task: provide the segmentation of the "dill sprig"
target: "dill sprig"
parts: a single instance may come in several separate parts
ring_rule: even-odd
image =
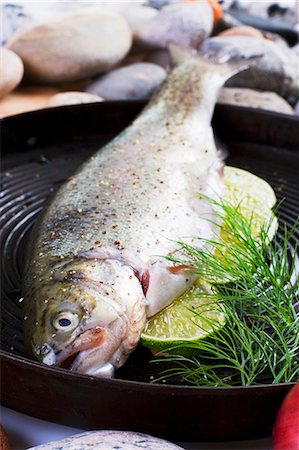
[[[270,241],[269,234],[271,227],[275,226],[275,215],[266,225],[261,227],[257,237],[252,234],[253,223],[242,215],[240,208],[220,201],[213,201],[219,219],[215,223],[222,231],[221,235],[226,238],[215,241],[198,238],[198,246],[193,246],[179,241],[179,257],[169,259],[177,263],[191,266],[201,279],[210,285],[211,291],[210,295],[219,305],[225,317],[225,325],[219,328],[207,338],[181,344],[172,349],[171,355],[161,360],[171,362],[171,367],[161,373],[161,377],[179,376],[181,380],[195,385],[206,386],[256,385],[257,384],[290,382],[299,378],[299,319],[297,314],[299,293],[298,262],[297,245],[291,250],[290,240],[299,224],[299,219],[290,231],[285,225],[282,239]],[[187,348],[190,356],[184,356]]]

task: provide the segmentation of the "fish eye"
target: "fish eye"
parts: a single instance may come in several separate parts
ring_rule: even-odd
[[[79,319],[78,315],[69,311],[63,311],[65,312],[61,312],[55,316],[52,322],[52,323],[54,327],[57,331],[62,331],[66,332],[74,330],[79,324]]]

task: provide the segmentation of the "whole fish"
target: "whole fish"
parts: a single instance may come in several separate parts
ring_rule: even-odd
[[[248,66],[248,62],[238,62],[221,65],[214,64],[176,49],[177,59],[180,63],[172,72],[162,87],[135,121],[119,135],[93,156],[60,188],[39,219],[33,231],[24,283],[25,323],[25,337],[30,354],[45,364],[61,366],[80,373],[98,376],[111,376],[126,360],[131,351],[135,348],[148,318],[164,308],[195,282],[196,275],[183,266],[176,266],[164,257],[175,254],[178,238],[197,246],[196,235],[208,239],[215,238],[217,226],[207,219],[215,220],[215,212],[204,196],[217,197],[222,193],[223,158],[215,145],[211,124],[211,119],[219,90],[229,76]]]

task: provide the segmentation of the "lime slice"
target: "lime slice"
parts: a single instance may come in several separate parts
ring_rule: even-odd
[[[225,316],[220,307],[211,296],[208,285],[201,284],[199,282],[162,311],[154,316],[149,320],[141,337],[141,343],[145,346],[160,352],[185,343],[194,343],[211,335],[225,324]],[[273,238],[277,228],[277,221],[271,210],[276,202],[276,196],[270,185],[264,180],[242,169],[226,166],[224,170],[224,181],[225,185],[224,202],[238,207],[243,216],[251,222],[251,232],[254,237],[258,237],[262,226],[266,226],[270,223],[268,231],[269,240]],[[224,224],[221,230],[220,239],[222,243],[232,245],[231,238],[227,232]],[[224,249],[219,256],[224,264],[226,254]],[[175,353],[186,354],[183,347],[174,351]],[[220,283],[225,280],[216,280]]]
[[[276,232],[277,226],[277,220],[274,216],[272,210],[276,203],[276,197],[273,189],[266,181],[251,173],[245,170],[233,167],[227,166],[224,169],[224,181],[225,187],[224,198],[224,203],[228,203],[234,206],[239,206],[240,213],[251,222],[251,232],[254,238],[259,235],[262,226],[269,227],[268,232],[269,239],[272,240]],[[220,239],[227,240],[224,236],[220,234]],[[224,228],[225,231],[225,223]]]
[[[224,170],[224,178],[225,190],[223,198],[223,202],[239,209],[238,210],[250,225],[250,231],[253,238],[258,242],[262,226],[267,232],[269,241],[273,239],[277,229],[278,221],[274,215],[272,209],[276,202],[276,196],[271,186],[264,180],[249,172],[242,169],[226,166]],[[220,230],[219,242],[223,245],[215,249],[214,256],[221,263],[222,267],[230,267],[234,261],[232,250],[236,250],[240,249],[240,241],[235,237],[230,234],[229,229],[225,222],[225,217]],[[226,282],[230,280],[222,280],[218,278],[212,277],[213,282]],[[234,260],[238,264],[238,259]]]
[[[181,345],[187,342],[195,342],[206,337],[224,325],[225,318],[220,306],[211,295],[210,287],[198,283],[191,288],[170,305],[161,312],[150,318],[141,337],[141,343],[145,346],[158,351],[163,351],[177,345]],[[183,353],[181,350],[177,353]]]

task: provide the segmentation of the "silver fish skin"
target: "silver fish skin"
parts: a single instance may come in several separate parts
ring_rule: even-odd
[[[46,364],[64,367],[79,373],[97,376],[112,376],[115,369],[121,366],[136,346],[148,318],[164,308],[194,283],[197,276],[185,267],[178,267],[164,257],[176,253],[178,239],[198,246],[197,236],[214,240],[218,228],[207,219],[215,220],[215,212],[209,202],[198,194],[215,198],[221,196],[223,188],[223,162],[221,153],[217,151],[211,126],[211,119],[219,90],[227,78],[249,64],[243,63],[217,65],[178,50],[177,59],[180,63],[172,72],[162,87],[135,121],[119,135],[93,156],[61,187],[41,215],[33,231],[24,283],[25,323],[26,346],[31,355]]]

